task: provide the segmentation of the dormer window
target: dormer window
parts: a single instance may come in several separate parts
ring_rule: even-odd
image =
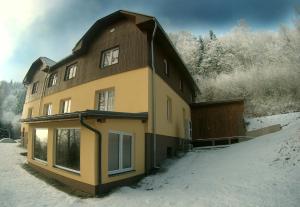
[[[52,73],[49,78],[48,85],[48,87],[51,87],[57,84],[58,74],[56,73]]]
[[[115,64],[119,63],[118,62],[119,54],[119,47],[115,47],[115,48],[110,49],[103,52],[102,51],[101,66],[102,68],[105,67]]]
[[[73,64],[68,66],[67,67],[65,73],[65,74],[64,80],[66,80],[64,81],[69,80],[75,77],[77,68],[77,64]]]
[[[32,91],[32,95],[33,94],[37,93],[38,89],[38,82],[39,81],[33,83]]]
[[[168,64],[166,59],[164,59],[164,72],[167,77],[169,74]]]

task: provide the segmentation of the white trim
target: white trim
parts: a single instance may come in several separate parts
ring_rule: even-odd
[[[33,160],[37,161],[38,162],[39,162],[44,165],[48,165],[48,161],[42,160],[38,158],[35,158],[33,155]],[[48,156],[47,155],[47,157],[48,157]]]
[[[54,167],[56,167],[56,168],[64,170],[75,173],[80,174],[80,171],[65,167],[58,165],[55,164]]]
[[[134,134],[132,133],[125,132],[121,131],[109,130],[108,137],[109,140],[109,134],[112,133],[117,134],[120,136],[119,143],[119,169],[117,170],[109,171],[108,169],[108,175],[112,175],[126,172],[131,171],[134,169],[134,153],[135,155],[134,146]],[[129,168],[123,168],[123,137],[124,135],[131,136],[131,167]],[[108,154],[107,158],[109,158],[109,151],[108,149]],[[108,143],[109,145],[109,141],[108,139]],[[109,165],[109,161],[108,159],[108,163]]]

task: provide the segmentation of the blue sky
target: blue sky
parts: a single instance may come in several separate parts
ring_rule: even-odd
[[[211,28],[217,35],[222,35],[231,29],[240,19],[244,19],[254,30],[275,30],[282,24],[292,24],[293,19],[294,7],[298,4],[298,0],[192,0],[110,0],[53,0],[49,1],[43,0],[11,0],[9,1],[1,0],[0,15],[0,80],[6,80],[21,81],[34,60],[40,56],[45,56],[57,61],[70,54],[74,45],[84,33],[96,20],[117,10],[124,9],[156,16],[164,28],[168,32],[174,32],[182,30],[190,31],[197,35],[205,35]]]

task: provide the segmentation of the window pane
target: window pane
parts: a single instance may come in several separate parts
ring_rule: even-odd
[[[123,168],[131,168],[131,164],[132,156],[131,158],[132,152],[132,137],[129,135],[124,135],[123,138]]]
[[[112,59],[111,64],[115,64],[118,63],[119,49],[117,48],[118,49],[114,49],[112,52]]]
[[[56,165],[57,165],[75,170],[80,171],[80,130],[78,129],[59,129],[57,130],[56,143]]]
[[[47,146],[48,134],[48,130],[46,129],[37,129],[35,130],[34,141],[34,158],[36,158],[42,160],[47,161]]]
[[[109,171],[119,170],[119,145],[120,135],[115,133],[109,133],[109,161],[108,165]]]
[[[111,58],[112,54],[111,51],[108,51],[104,53],[104,61],[103,66],[106,66],[111,65],[111,60],[112,56]]]

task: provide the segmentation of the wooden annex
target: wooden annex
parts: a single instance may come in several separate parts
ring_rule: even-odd
[[[214,140],[214,144],[228,144],[228,142],[236,142],[238,139],[230,139],[233,137],[245,136],[245,129],[243,113],[244,113],[244,99],[236,99],[234,100],[228,100],[208,102],[204,102],[191,104],[191,108],[192,130],[192,139],[195,143],[195,140],[202,140],[202,144],[210,145],[204,140]]]

